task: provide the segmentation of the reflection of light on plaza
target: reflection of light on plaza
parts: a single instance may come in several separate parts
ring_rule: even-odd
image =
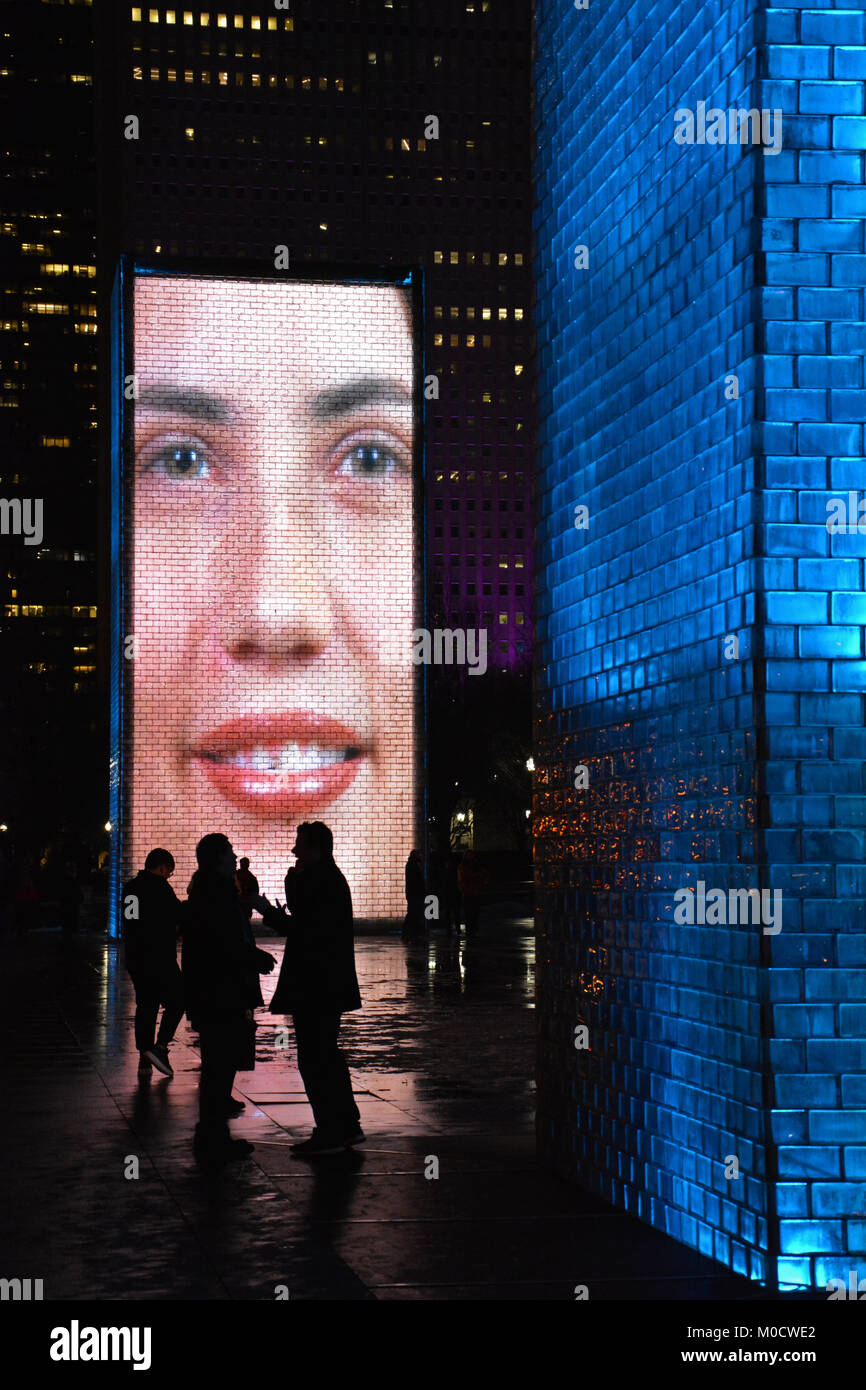
[[[103,1049],[106,1056],[116,1056],[125,1051],[134,1050],[134,1041],[132,1037],[130,1008],[123,1001],[126,973],[123,961],[123,950],[120,944],[109,941],[102,948],[97,963],[91,966],[99,980],[98,992],[99,1014]]]

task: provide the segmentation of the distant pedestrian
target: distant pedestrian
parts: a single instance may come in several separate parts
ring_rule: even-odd
[[[424,913],[425,895],[425,880],[423,863],[418,849],[413,849],[410,853],[405,866],[405,892],[407,907],[403,930],[406,935],[414,935],[424,931],[425,923]]]
[[[249,923],[241,907],[235,878],[237,862],[231,843],[222,833],[205,836],[196,847],[198,869],[193,876],[183,914],[183,967],[185,1007],[190,1023],[200,1036],[201,1064],[199,1095],[199,1120],[194,1137],[194,1153],[201,1163],[220,1164],[249,1155],[254,1145],[230,1136],[227,1120],[236,1107],[231,1094],[236,1070],[249,1068],[251,1044],[254,1058],[254,1010],[259,974],[272,971],[275,958],[248,941]]]
[[[288,870],[285,881],[286,905],[291,918],[285,925],[287,939],[279,981],[270,1006],[271,1013],[292,1015],[297,1045],[298,1065],[316,1122],[310,1139],[293,1146],[294,1154],[311,1157],[342,1152],[344,1147],[364,1140],[347,1064],[338,1044],[342,1013],[362,1007],[354,963],[353,916],[350,887],[333,859],[333,835],[323,822],[299,824],[293,850],[298,864]],[[263,910],[273,907],[264,896],[260,900]],[[271,915],[266,917],[269,926],[274,925]]]
[[[250,870],[250,859],[244,856],[239,862],[239,866],[235,877],[240,897],[240,904],[249,919],[255,907],[259,891],[259,881]]]
[[[458,878],[458,864],[454,855],[447,854],[442,865],[439,912],[440,910],[440,920],[445,930],[449,932],[460,927],[460,892]]]
[[[468,850],[464,855],[458,871],[458,880],[464,908],[466,932],[468,936],[476,932],[479,924],[483,893],[487,886],[489,879],[486,871],[481,865],[474,851]]]
[[[14,911],[17,932],[24,933],[40,925],[41,917],[41,893],[38,884],[38,873],[34,855],[28,854],[22,860],[15,875],[14,902]]]
[[[63,931],[75,932],[79,929],[81,904],[83,900],[83,892],[79,878],[78,868],[74,861],[66,861],[63,869],[58,875],[56,881],[56,889],[61,915],[61,925]]]
[[[123,886],[122,922],[125,962],[135,988],[135,1040],[139,1055],[139,1074],[149,1076],[153,1067],[168,1077],[173,1076],[168,1050],[183,1014],[183,994],[181,974],[177,962],[177,940],[182,907],[168,880],[174,874],[175,860],[169,851],[157,847],[146,856],[144,869]],[[154,1037],[160,1005],[163,1010],[156,1041]]]

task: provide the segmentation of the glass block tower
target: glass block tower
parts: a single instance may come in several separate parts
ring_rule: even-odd
[[[856,524],[864,474],[864,285],[866,16],[859,10],[767,9],[750,0],[731,5],[569,6],[541,0],[535,10],[536,256],[540,423],[536,622],[538,642],[535,846],[539,895],[539,1142],[551,1166],[745,1275],[785,1288],[816,1287],[866,1271],[866,986],[864,534]],[[833,528],[843,504],[851,529]]]

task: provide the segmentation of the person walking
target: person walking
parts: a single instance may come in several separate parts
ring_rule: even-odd
[[[259,881],[250,870],[250,860],[246,856],[239,860],[239,865],[236,875],[236,881],[240,896],[241,906],[249,918],[254,910],[259,892]]]
[[[177,960],[177,940],[182,906],[168,881],[174,872],[176,862],[169,851],[157,847],[148,853],[143,870],[123,886],[123,935],[125,962],[135,989],[136,1006],[134,1024],[135,1042],[139,1055],[139,1075],[150,1076],[154,1067],[164,1076],[174,1076],[167,1052],[183,1014],[183,987]],[[160,1006],[163,1010],[158,1035],[154,1037]]]
[[[486,871],[480,863],[474,851],[468,849],[462,859],[458,872],[458,881],[464,907],[466,932],[467,936],[476,934],[478,928],[483,896],[489,880]]]
[[[407,935],[415,935],[424,931],[425,881],[423,863],[418,849],[413,849],[410,853],[405,866],[405,893],[407,904],[407,912],[404,920],[403,933]]]
[[[191,881],[183,918],[183,946],[182,959],[186,1013],[193,1028],[200,1034],[201,1066],[199,1093],[199,1117],[193,1148],[200,1163],[219,1164],[245,1157],[255,1148],[250,1142],[230,1137],[227,1120],[234,1107],[231,1094],[236,1071],[247,1062],[254,1028],[253,1015],[259,974],[271,972],[276,959],[247,940],[249,923],[241,907],[235,877],[237,862],[233,847],[225,834],[209,834],[195,847],[198,868]]]
[[[446,931],[450,934],[453,928],[459,931],[460,923],[460,891],[458,879],[458,864],[456,858],[451,854],[447,854],[442,865],[440,907],[440,919]]]
[[[295,1155],[312,1157],[337,1153],[364,1140],[347,1064],[338,1044],[342,1013],[362,1007],[354,960],[352,899],[348,883],[333,859],[333,834],[323,822],[299,824],[293,851],[298,863],[288,871],[285,880],[286,907],[290,916],[284,927],[287,937],[282,967],[269,1011],[292,1016],[297,1045],[298,1065],[316,1123],[310,1138],[291,1147]],[[274,926],[273,907],[263,895],[258,901],[269,926]]]

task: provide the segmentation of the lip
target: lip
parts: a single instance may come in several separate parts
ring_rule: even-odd
[[[256,717],[237,720],[208,733],[191,751],[190,760],[197,765],[216,790],[239,809],[266,819],[283,819],[311,814],[327,806],[345,792],[354,781],[371,750],[369,741],[335,720],[308,712],[294,712],[285,715]]]

